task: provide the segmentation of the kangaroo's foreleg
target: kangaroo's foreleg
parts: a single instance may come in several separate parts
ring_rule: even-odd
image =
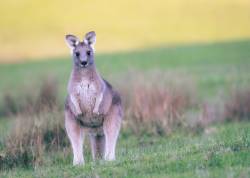
[[[71,105],[71,109],[76,117],[77,116],[78,116],[82,114],[82,112],[80,108],[79,103],[77,100],[77,99],[74,95],[70,95],[70,99],[69,97],[71,103],[70,107]]]
[[[98,114],[99,116],[100,112],[100,107],[101,103],[103,100],[104,93],[104,89],[102,89],[102,90],[98,96],[97,95],[95,105],[93,111],[94,114]]]
[[[70,140],[73,151],[73,165],[79,165],[84,164],[83,149],[84,133],[82,129],[76,121],[72,113],[71,112],[66,110],[65,113],[65,125],[67,134]]]
[[[114,107],[107,117],[108,118],[105,118],[103,127],[105,136],[105,152],[104,159],[107,160],[115,160],[115,152],[116,144],[120,129],[121,125],[122,117],[121,113],[120,108],[119,106],[114,106]]]

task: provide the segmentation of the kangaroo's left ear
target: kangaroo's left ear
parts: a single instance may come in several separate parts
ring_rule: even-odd
[[[69,34],[65,36],[66,41],[69,47],[72,48],[76,47],[76,46],[79,42],[79,40],[76,36]]]
[[[85,34],[84,42],[89,45],[93,46],[95,44],[96,40],[96,33],[93,31],[89,32]]]

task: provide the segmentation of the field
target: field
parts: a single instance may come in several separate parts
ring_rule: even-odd
[[[183,100],[188,103],[183,105],[185,111],[176,109],[180,115],[173,118],[182,119],[180,123],[169,125],[167,129],[152,125],[159,129],[155,132],[146,127],[141,129],[135,122],[137,117],[128,112],[124,121],[117,149],[117,160],[113,162],[100,161],[95,163],[91,161],[88,144],[86,148],[86,164],[82,167],[75,167],[71,166],[72,156],[68,142],[57,150],[47,151],[42,152],[42,161],[34,164],[18,163],[12,167],[6,156],[8,146],[5,141],[19,117],[14,114],[8,115],[6,111],[6,104],[6,95],[14,99],[14,104],[17,108],[23,104],[27,95],[36,96],[43,84],[47,78],[54,79],[58,85],[58,102],[59,112],[62,112],[63,102],[66,92],[66,86],[71,67],[71,61],[69,57],[45,59],[35,62],[26,62],[14,64],[0,64],[0,71],[0,165],[0,177],[250,177],[250,125],[249,120],[250,114],[248,94],[243,95],[242,100],[246,99],[246,104],[242,106],[243,100],[235,102],[246,109],[241,112],[241,107],[231,115],[218,118],[216,113],[211,121],[203,120],[199,123],[200,114],[204,113],[203,106],[207,106],[219,112],[229,102],[234,100],[229,97],[234,96],[233,92],[244,91],[248,92],[250,88],[250,40],[228,42],[186,45],[178,46],[153,48],[141,50],[108,54],[97,54],[96,60],[97,66],[103,76],[121,90],[125,97],[134,92],[132,84],[141,83],[135,87],[145,86],[146,93],[155,97],[152,93],[161,93],[161,89],[172,89],[175,94],[184,95]],[[159,119],[160,123],[170,118],[164,114]],[[143,123],[147,124],[147,119],[153,119],[145,116]],[[24,124],[22,130],[32,129]],[[190,98],[185,100],[186,91]],[[9,157],[15,161],[19,159]],[[131,129],[130,125],[137,126]],[[210,118],[209,116],[200,119]]]
[[[250,172],[249,167],[249,148],[250,142],[249,138],[250,130],[249,132],[250,123],[237,123],[235,124],[227,124],[223,126],[215,126],[216,132],[212,134],[188,135],[179,132],[167,137],[144,137],[138,138],[131,136],[128,138],[121,136],[118,148],[118,158],[115,162],[107,163],[103,162],[95,163],[91,162],[89,152],[86,159],[87,163],[84,167],[73,167],[71,164],[71,157],[63,158],[62,154],[54,155],[47,155],[47,159],[50,159],[49,164],[40,167],[25,169],[17,168],[10,171],[5,171],[1,172],[1,177],[99,177],[185,177],[249,177]]]
[[[142,48],[165,45],[201,42],[213,42],[218,41],[250,38],[250,25],[249,21],[250,13],[250,4],[249,0],[191,0],[187,1],[183,0],[148,0],[146,2],[139,0],[134,0],[118,1],[114,0],[104,1],[93,0],[89,1],[75,0],[73,3],[65,0],[45,0],[41,1],[23,0],[1,0],[0,3],[0,62],[6,62],[26,60],[36,60],[45,56],[58,56],[68,54],[67,48],[64,43],[64,38],[65,34],[70,33],[76,34],[82,38],[87,31],[94,30],[97,32],[97,51],[109,52]]]

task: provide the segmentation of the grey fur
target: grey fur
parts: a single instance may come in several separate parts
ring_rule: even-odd
[[[117,91],[115,91],[109,83],[100,76],[96,69],[94,61],[94,53],[93,46],[95,42],[95,32],[90,32],[85,35],[85,39],[81,42],[73,35],[67,35],[66,40],[72,51],[73,65],[73,70],[72,70],[68,85],[68,94],[65,103],[65,127],[72,146],[74,157],[73,164],[75,165],[84,163],[83,150],[83,140],[85,135],[88,134],[90,139],[93,160],[100,156],[106,160],[115,160],[115,149],[123,115],[123,111],[122,107],[121,98]]]

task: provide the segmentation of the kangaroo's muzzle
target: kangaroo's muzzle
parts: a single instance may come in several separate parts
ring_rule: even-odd
[[[86,61],[81,61],[80,63],[83,67],[87,67],[85,66],[89,63]]]

